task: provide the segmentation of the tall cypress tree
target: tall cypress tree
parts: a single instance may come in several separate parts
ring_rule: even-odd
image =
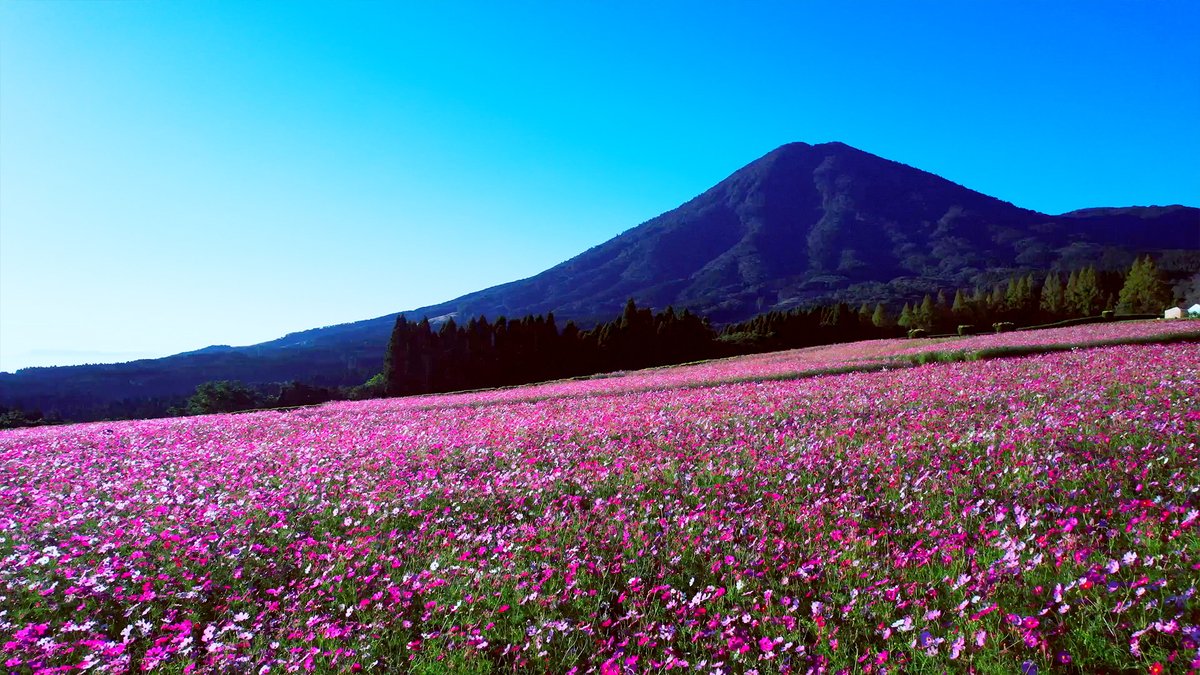
[[[402,395],[403,382],[407,374],[407,359],[409,335],[411,326],[404,315],[399,315],[396,320],[385,355],[383,375],[384,379],[385,393],[390,396]]]
[[[405,385],[411,392],[418,393],[432,392],[434,369],[435,345],[435,337],[429,320],[425,316],[412,330],[410,336],[408,359],[408,371]]]

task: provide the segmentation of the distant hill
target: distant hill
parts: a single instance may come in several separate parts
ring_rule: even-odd
[[[1200,209],[1178,206],[1085,209],[1055,216],[1020,208],[920,170],[837,143],[814,145],[791,143],[766,154],[692,200],[533,277],[489,288],[440,304],[405,312],[411,317],[521,316],[553,311],[561,324],[570,318],[585,326],[615,316],[631,296],[643,307],[687,307],[719,323],[743,320],[764,311],[831,302],[896,304],[919,299],[926,293],[988,284],[1019,272],[1075,269],[1087,265],[1126,270],[1137,254],[1155,254],[1162,268],[1183,276],[1200,272]],[[377,372],[396,313],[369,320],[300,332],[250,347],[213,347],[165,358],[121,364],[28,369],[0,376],[0,405],[57,412],[74,419],[94,419],[134,405],[165,409],[162,400],[185,397],[199,382],[232,378],[252,383],[295,379],[321,385],[358,384]]]

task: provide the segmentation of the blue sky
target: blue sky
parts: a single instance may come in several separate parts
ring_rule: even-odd
[[[1200,203],[1200,2],[554,3],[54,2],[0,1],[0,369],[165,355],[213,344],[251,344],[294,331],[415,308],[540,271],[678,205],[779,144],[839,140],[1020,205],[1052,213],[1096,205]]]

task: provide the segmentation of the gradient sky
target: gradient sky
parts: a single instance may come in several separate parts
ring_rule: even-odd
[[[583,3],[197,2],[0,0],[0,369],[163,356],[212,344],[251,344],[307,328],[362,319],[439,302],[491,285],[529,276],[680,204],[779,144],[837,140],[929,171],[1018,205],[1053,213],[1098,205],[1200,204],[1200,2],[1169,2]]]

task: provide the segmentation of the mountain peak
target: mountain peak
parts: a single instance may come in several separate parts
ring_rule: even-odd
[[[1175,224],[1178,212],[1149,213],[1135,234],[1103,225],[1104,213],[1095,218],[1049,216],[976,192],[939,176],[835,141],[816,144],[795,141],[778,147],[746,165],[694,199],[534,277],[473,293],[443,304],[417,310],[411,315],[514,316],[554,311],[560,319],[574,319],[582,324],[616,314],[630,296],[643,306],[689,308],[718,322],[740,320],[762,311],[841,301],[855,304],[912,300],[940,290],[976,287],[1017,272],[1070,269],[1094,263],[1105,247],[1138,248],[1136,252],[1195,247]]]
[[[823,155],[852,153],[866,155],[871,154],[840,141],[831,141],[814,144],[796,141],[784,144],[772,151],[767,155],[778,154],[794,155],[811,154]]]

